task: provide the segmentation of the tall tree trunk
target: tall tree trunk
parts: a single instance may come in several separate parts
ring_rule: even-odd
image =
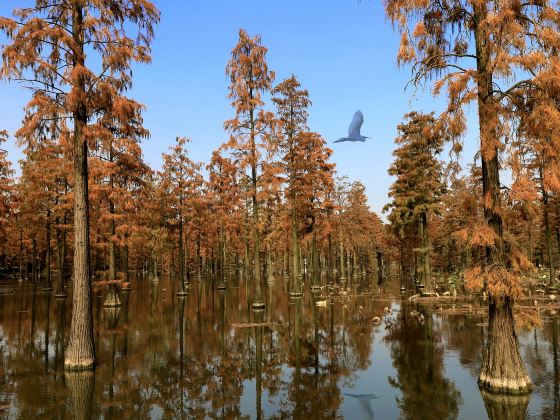
[[[123,251],[123,269],[125,277],[125,281],[126,283],[130,283],[130,279],[129,260],[129,251],[128,244],[125,243]]]
[[[67,295],[65,281],[65,272],[64,268],[65,264],[65,257],[66,243],[65,245],[66,233],[61,228],[57,227],[56,230],[57,254],[57,264],[58,274],[57,289],[55,293],[55,297],[66,297]],[[57,217],[57,225],[60,223]]]
[[[539,165],[539,178],[542,196],[543,214],[545,229],[545,236],[547,249],[547,253],[549,266],[549,272],[548,287],[551,288],[555,285],[555,278],[554,257],[552,249],[552,240],[549,213],[549,197],[544,184],[543,169],[543,165]]]
[[[293,208],[291,216],[291,230],[292,252],[292,272],[293,272],[292,276],[296,279],[299,275],[300,271],[299,266],[298,249],[299,245],[297,228],[295,208]],[[295,206],[294,204],[291,205]]]
[[[65,355],[65,369],[74,370],[93,369],[95,364],[91,292],[90,285],[88,192],[88,167],[87,163],[88,147],[84,132],[87,122],[87,112],[85,104],[85,80],[80,76],[77,88],[77,106],[74,112],[74,135],[73,139],[74,153],[74,235],[73,304],[68,344]],[[74,53],[74,66],[79,67],[84,67],[85,60],[84,47],[83,9],[82,3],[72,3],[72,25],[73,37],[78,49]]]
[[[402,238],[401,238],[399,250],[399,272],[400,286],[400,290],[403,291],[405,290],[405,281],[404,276],[405,276],[404,255],[404,242]],[[389,271],[393,271],[392,269]]]
[[[117,281],[116,268],[116,248],[115,237],[116,231],[114,215],[115,215],[115,207],[111,199],[109,205],[110,220],[109,257],[109,281]],[[116,284],[110,284],[107,293],[104,303],[104,307],[116,307],[121,306],[121,302],[118,293]],[[114,186],[113,175],[110,175],[110,191],[113,191]],[[112,151],[110,153],[110,161],[113,162]]]
[[[221,264],[220,262],[221,275],[221,279],[225,287],[227,268],[227,263],[226,240],[225,229],[222,223],[220,227],[220,256]]]
[[[179,239],[178,237],[179,243],[178,247],[179,271],[179,289],[176,295],[182,296],[186,295],[185,284],[185,261],[184,254],[183,231],[183,219],[181,214],[179,217],[179,233],[178,231]]]
[[[183,239],[183,252],[182,256],[183,260],[183,278],[182,280],[185,284],[185,291],[188,287],[189,281],[190,278],[189,273],[189,258],[188,245],[187,247],[188,241],[188,234],[187,227],[188,225],[186,221],[183,221],[183,232],[184,230]]]
[[[332,235],[329,231],[328,238],[328,265],[330,270],[334,270],[334,265],[335,267],[333,252],[332,239]]]
[[[317,240],[316,233],[315,229],[313,229],[312,238],[312,273],[313,285],[318,285],[319,271],[319,265],[317,249]]]
[[[478,107],[481,148],[484,215],[496,238],[494,247],[486,247],[487,264],[504,267],[504,252],[503,231],[500,204],[499,159],[496,143],[498,134],[495,127],[496,109],[493,94],[494,89],[490,64],[490,46],[492,42],[485,26],[488,13],[486,2],[473,3],[473,28],[474,26],[478,78],[477,83]],[[526,373],[518,348],[518,343],[514,328],[512,309],[512,297],[495,296],[489,293],[489,318],[488,337],[478,384],[491,391],[504,392],[525,392],[531,388],[531,383]]]
[[[200,283],[201,280],[201,269],[202,271],[201,263],[200,236],[200,232],[199,232],[196,239],[196,250],[195,261],[197,273],[197,278]]]
[[[50,265],[51,261],[51,226],[50,217],[51,215],[50,210],[47,210],[46,233],[46,254],[45,258],[46,262],[46,276],[45,281],[43,286],[43,290],[47,291],[51,291],[53,290],[51,278],[51,269]]]
[[[352,272],[354,277],[356,277],[358,273],[358,269],[359,265],[358,260],[358,254],[356,250],[356,247],[353,247],[352,252]]]
[[[258,213],[257,188],[257,176],[256,153],[254,135],[252,132],[252,148],[251,152],[253,156],[251,167],[252,204],[252,222],[254,246],[254,263],[254,294],[253,309],[264,309],[265,305],[262,297],[261,284],[260,244],[259,216]],[[251,110],[251,121],[253,121],[253,116]]]
[[[430,244],[428,232],[428,220],[427,215],[425,212],[421,214],[421,221],[420,223],[421,227],[422,249],[422,263],[423,283],[425,286],[425,293],[433,293],[434,291],[431,275],[430,264]]]
[[[339,227],[339,253],[340,267],[340,271],[339,278],[342,283],[346,280],[345,274],[344,257],[344,251],[342,239],[342,234]]]
[[[377,266],[377,277],[378,285],[381,285],[383,282],[383,256],[382,252],[378,251],[376,252]]]
[[[557,252],[559,258],[560,256],[560,200],[556,199],[555,214],[555,226]]]
[[[425,268],[424,259],[425,258],[424,251],[424,220],[421,215],[418,221],[418,235],[420,239],[419,247],[417,248],[416,255],[416,278],[417,284],[426,287],[425,281],[424,268]]]
[[[32,240],[32,283],[35,284],[38,282],[38,278],[37,259],[37,244],[35,236]]]
[[[267,244],[267,267],[268,279],[266,279],[270,282],[273,282],[274,280],[273,264],[272,253],[270,244]]]
[[[23,231],[20,227],[19,244],[19,281],[23,281]]]

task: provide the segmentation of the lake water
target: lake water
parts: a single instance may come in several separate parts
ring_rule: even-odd
[[[486,327],[484,310],[475,303],[455,302],[456,311],[450,310],[451,301],[441,312],[439,305],[402,302],[397,291],[370,289],[367,279],[358,279],[346,294],[326,303],[328,288],[314,295],[306,286],[302,300],[290,300],[287,280],[278,277],[275,282],[263,285],[267,306],[263,313],[253,313],[247,294],[249,278],[229,280],[227,291],[217,291],[210,279],[193,283],[186,299],[176,298],[173,280],[165,277],[156,283],[146,280],[133,283],[133,291],[121,294],[122,306],[118,311],[103,309],[103,292],[95,292],[94,305],[95,342],[98,364],[95,373],[64,374],[63,356],[70,320],[70,298],[61,301],[35,287],[2,281],[0,288],[0,417],[12,418],[292,418],[409,419],[560,418],[560,401],[558,333],[559,319],[546,315],[541,329],[519,332],[521,352],[536,389],[528,397],[495,397],[481,394],[476,382],[481,360]],[[379,326],[372,322],[374,316],[381,319]],[[413,310],[425,316],[421,322]],[[393,313],[383,313],[387,306]]]

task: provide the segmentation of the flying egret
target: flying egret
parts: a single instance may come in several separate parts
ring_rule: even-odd
[[[365,139],[370,138],[361,135],[360,130],[364,120],[362,112],[359,109],[354,115],[351,123],[348,130],[348,137],[344,137],[334,141],[334,143],[350,141],[353,142],[359,141],[360,142],[365,142]]]

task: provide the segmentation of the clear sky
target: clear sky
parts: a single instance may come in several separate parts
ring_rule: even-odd
[[[237,38],[239,28],[245,28],[250,35],[259,34],[268,50],[267,60],[278,82],[294,73],[309,92],[312,103],[309,121],[310,129],[321,133],[334,151],[332,159],[337,165],[338,174],[365,183],[371,208],[378,213],[387,201],[387,191],[392,179],[386,173],[392,159],[397,126],[404,114],[414,109],[428,112],[441,110],[442,101],[433,99],[429,91],[414,94],[413,88],[404,89],[410,77],[410,68],[398,68],[396,60],[399,37],[385,17],[381,0],[155,0],[161,12],[161,21],[156,30],[152,65],[134,66],[134,87],[129,95],[147,106],[144,123],[152,135],[143,145],[145,159],[155,170],[161,167],[161,155],[173,143],[176,136],[189,136],[192,140],[190,151],[191,157],[208,163],[212,151],[227,139],[222,123],[234,115],[227,97],[228,81],[225,75],[225,67]],[[0,129],[6,129],[12,134],[17,130],[23,115],[22,109],[30,94],[14,83],[0,82]],[[349,143],[331,144],[334,140],[345,135],[353,114],[358,108],[364,113],[363,134],[373,139],[365,143]],[[34,0],[0,0],[0,15],[9,16],[13,8],[31,5]],[[16,148],[12,136],[7,147],[12,163],[22,157],[21,152]],[[473,139],[469,135],[464,160],[470,162],[475,150]]]

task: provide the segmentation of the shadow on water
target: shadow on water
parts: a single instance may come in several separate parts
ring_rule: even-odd
[[[536,389],[531,396],[498,396],[478,391],[477,381],[486,329],[484,312],[448,314],[433,305],[402,302],[398,290],[379,290],[375,280],[361,275],[348,277],[342,289],[334,278],[324,275],[303,280],[303,297],[290,297],[291,279],[275,273],[274,282],[263,281],[262,294],[267,306],[263,312],[252,311],[252,279],[240,274],[228,276],[225,290],[217,290],[218,281],[192,279],[184,297],[176,297],[177,283],[162,275],[157,282],[147,278],[135,281],[131,292],[120,292],[122,306],[118,309],[103,308],[104,290],[93,295],[97,362],[95,373],[63,373],[64,348],[68,336],[70,299],[56,299],[30,283],[1,283],[11,294],[0,294],[0,416],[19,418],[55,418],[67,415],[73,418],[264,418],[473,418],[514,419],[527,417],[560,418],[558,318],[550,316],[539,330],[519,331],[521,351]]]

